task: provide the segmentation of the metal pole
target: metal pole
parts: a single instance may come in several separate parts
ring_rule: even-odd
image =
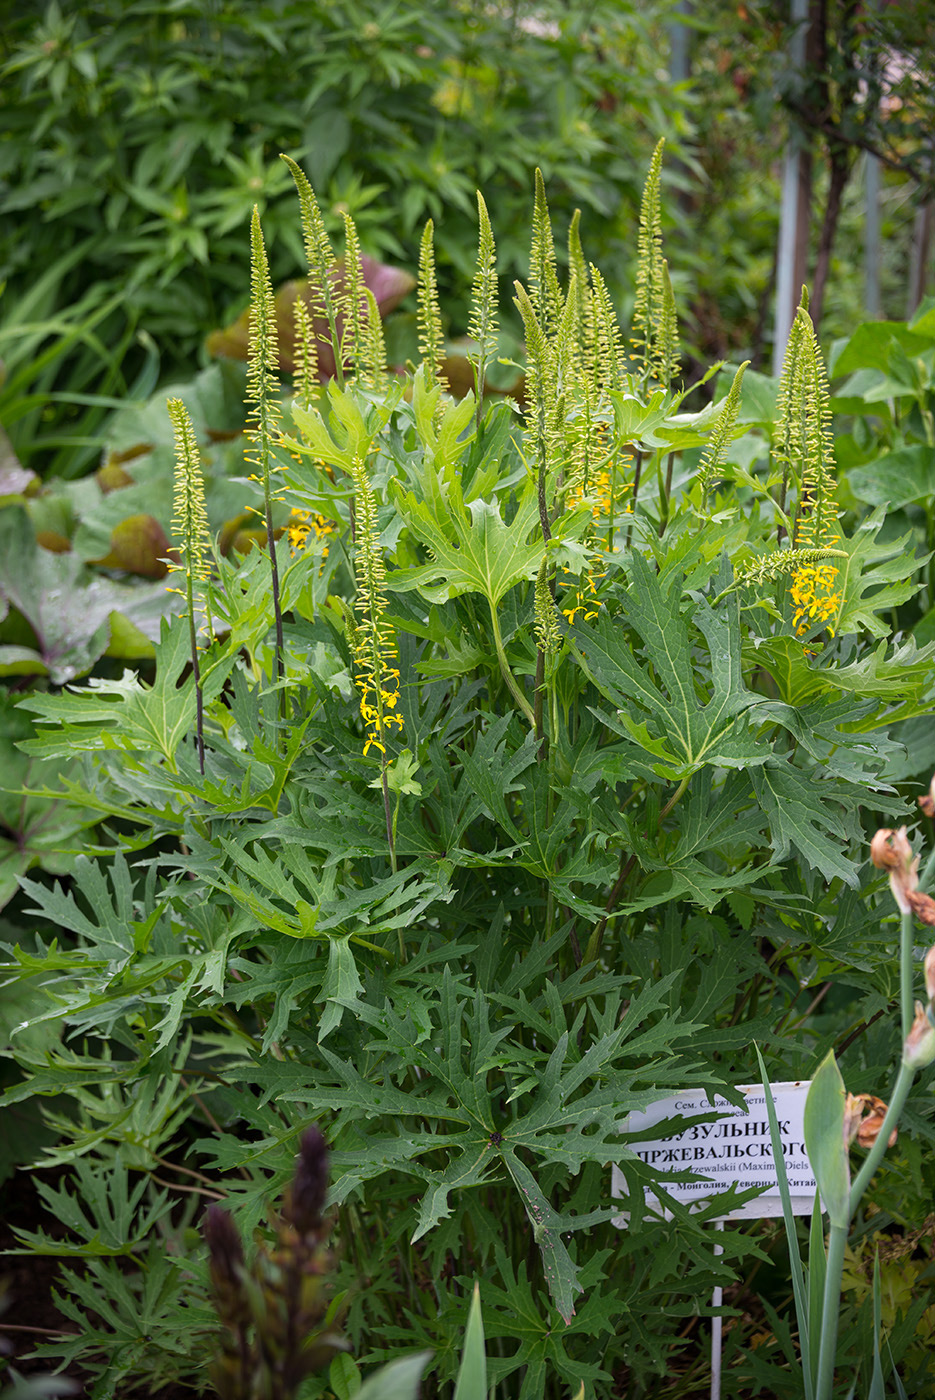
[[[722,1335],[722,1317],[718,1315],[712,1318],[711,1344],[711,1381],[710,1400],[720,1400],[721,1390]],[[712,1294],[712,1308],[720,1310],[723,1300],[723,1289],[717,1285]],[[715,1257],[723,1254],[723,1247],[717,1243],[714,1247]],[[715,1222],[715,1229],[723,1230],[725,1221],[721,1220]]]
[[[910,254],[910,266],[906,318],[911,319],[925,295],[933,222],[933,206],[931,200],[927,200],[919,206],[915,216]]]
[[[788,139],[783,173],[779,241],[777,259],[777,282],[773,358],[773,373],[778,376],[781,372],[785,349],[804,279],[807,254],[807,197],[808,171],[807,158],[794,129]],[[810,0],[791,0],[791,20],[795,27],[789,49],[790,69],[801,71],[804,66]]]
[[[675,8],[675,16],[668,26],[670,49],[669,73],[673,83],[682,83],[688,80],[690,73],[690,32],[687,24],[677,17],[681,16],[686,19],[690,16],[692,8],[692,0],[681,0]]]
[[[868,152],[865,162],[865,308],[868,318],[879,318],[881,310],[880,275],[880,211],[879,206],[880,184],[880,161]]]

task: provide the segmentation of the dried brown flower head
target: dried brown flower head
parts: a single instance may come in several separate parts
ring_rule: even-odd
[[[912,851],[908,839],[907,828],[903,826],[897,830],[881,829],[877,831],[871,842],[870,854],[873,864],[880,869],[894,870],[906,867],[912,862]]]
[[[852,1095],[848,1093],[846,1101],[844,1125],[845,1139],[848,1143],[856,1140],[859,1146],[869,1148],[874,1144],[883,1125],[888,1105],[878,1097],[868,1094]],[[897,1132],[895,1128],[889,1134],[888,1147],[894,1146],[897,1140]]]
[[[903,1061],[909,1068],[918,1069],[925,1067],[935,1059],[935,1025],[932,1020],[933,1012],[931,1002],[927,1008],[922,1002],[917,1001],[915,1005],[915,1019],[904,1044]]]
[[[935,946],[932,946],[926,955],[924,962],[924,973],[925,977],[927,994],[930,1002],[935,1002]]]
[[[935,817],[935,775],[933,775],[930,784],[929,792],[917,799],[919,807],[926,816],[931,817]]]
[[[871,859],[876,868],[889,870],[891,891],[902,914],[907,914],[915,908],[912,897],[918,890],[918,857],[913,857],[911,846],[908,839],[907,828],[903,826],[897,830],[885,829],[878,830],[872,840],[870,850]],[[928,896],[922,896],[918,902],[923,909]]]
[[[921,922],[931,926],[935,926],[935,900],[929,895],[918,890],[910,890],[907,894],[908,901],[913,911]]]

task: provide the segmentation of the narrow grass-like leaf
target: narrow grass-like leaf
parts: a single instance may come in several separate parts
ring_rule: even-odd
[[[469,1312],[460,1364],[454,1392],[454,1400],[487,1400],[487,1374],[484,1329],[479,1284],[475,1281]]]
[[[765,1094],[771,1143],[782,1207],[789,1252],[791,1277],[799,1332],[805,1400],[813,1400],[814,1393],[809,1306],[807,1288],[807,1278],[800,1255],[795,1217],[793,1213],[777,1113],[768,1076],[759,1046],[755,1044],[756,1053]]]
[[[824,1295],[827,1268],[821,1199],[817,1191],[810,1221],[808,1267],[806,1272],[808,1293],[808,1334],[810,1338],[821,1339]],[[819,1345],[810,1347],[808,1359],[811,1369],[810,1375],[813,1387],[817,1385],[817,1376],[819,1356]],[[803,1367],[805,1363],[805,1356],[803,1351]]]
[[[873,1369],[867,1400],[885,1400],[885,1389],[880,1349],[882,1318],[882,1295],[879,1256],[879,1249],[874,1256],[872,1292],[873,1308]]]

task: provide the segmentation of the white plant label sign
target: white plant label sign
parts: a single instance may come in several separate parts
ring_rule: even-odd
[[[712,1105],[704,1091],[693,1089],[659,1101],[643,1112],[631,1112],[624,1131],[629,1135],[639,1133],[642,1140],[628,1142],[629,1149],[643,1161],[664,1173],[694,1173],[696,1181],[666,1183],[666,1191],[679,1202],[704,1202],[733,1185],[765,1188],[758,1197],[728,1212],[722,1219],[746,1219],[782,1215],[782,1207],[771,1141],[766,1099],[762,1084],[736,1086],[745,1101],[742,1108],[717,1095]],[[810,1081],[779,1082],[771,1086],[778,1122],[793,1211],[798,1214],[812,1214],[816,1185],[804,1145],[803,1114]],[[693,1118],[701,1114],[719,1116],[684,1127],[666,1126],[664,1132],[652,1134],[651,1130],[667,1120]],[[621,1170],[613,1166],[611,1196],[626,1199],[626,1181]],[[664,1208],[647,1188],[646,1201],[650,1207],[664,1213]],[[625,1228],[629,1215],[621,1214],[612,1223]]]

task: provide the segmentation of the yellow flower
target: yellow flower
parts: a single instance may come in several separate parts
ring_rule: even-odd
[[[838,575],[838,569],[831,563],[802,566],[792,577],[790,593],[795,608],[793,623],[798,635],[803,635],[812,629],[817,622],[832,623],[840,607],[841,595],[833,589]],[[833,636],[835,630],[832,624],[828,629]]]
[[[310,535],[318,542],[333,534],[335,527],[334,523],[321,514],[313,514],[299,508],[293,508],[290,512],[290,522],[286,528],[287,537],[293,554],[307,547]],[[326,542],[321,549],[322,566],[328,554],[329,547]]]

